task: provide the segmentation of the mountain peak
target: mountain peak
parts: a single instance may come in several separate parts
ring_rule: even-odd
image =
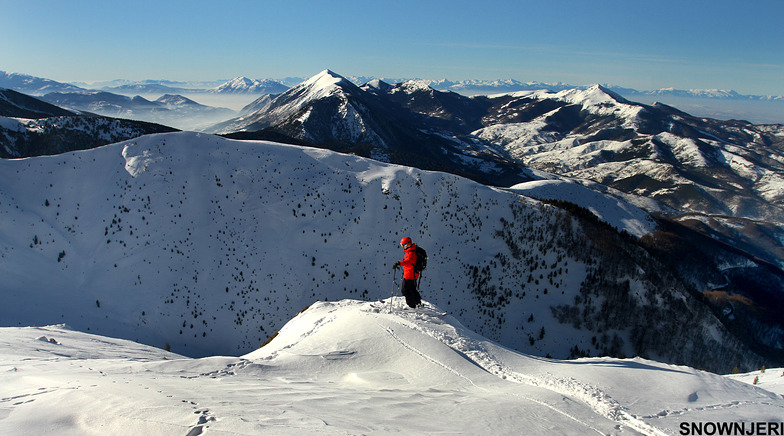
[[[364,86],[363,84],[363,89],[370,88],[386,91],[392,88],[392,85],[389,84],[380,79],[373,79],[365,84]]]
[[[599,84],[595,84],[588,88],[596,92],[600,92],[608,95],[618,102],[623,103],[631,103],[619,94],[612,90],[608,87]]]
[[[618,103],[629,104],[630,102],[618,94],[599,84],[594,84],[583,90],[577,89],[573,89],[562,91],[557,94],[564,100],[576,104],[581,104],[585,106],[599,105],[608,103],[613,104]]]
[[[342,82],[349,82],[347,79],[335,73],[328,69],[326,69],[313,76],[301,84],[305,87],[311,88],[313,90],[322,90],[329,89]]]
[[[234,91],[244,89],[248,89],[254,85],[254,81],[244,76],[239,76],[241,77],[236,77],[220,85],[213,90],[219,92]]]
[[[427,92],[433,91],[433,88],[430,87],[426,81],[420,80],[410,80],[401,84],[400,86],[403,91],[410,94],[411,93],[424,91]]]
[[[188,98],[178,94],[165,94],[154,101],[168,105],[174,106],[191,105],[195,106],[199,104],[192,100]]]
[[[230,80],[212,89],[212,92],[221,93],[254,93],[258,94],[279,93],[283,92],[288,88],[280,83],[267,79],[262,80],[249,78],[244,76],[240,76]]]
[[[595,84],[585,88],[572,88],[566,89],[556,92],[545,89],[533,91],[522,91],[510,94],[511,96],[520,97],[529,96],[538,99],[550,99],[562,101],[571,104],[581,105],[586,107],[595,106],[603,106],[620,104],[629,105],[636,105],[615,92],[604,86],[599,84]]]

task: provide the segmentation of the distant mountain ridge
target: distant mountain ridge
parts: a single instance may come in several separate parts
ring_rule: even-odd
[[[269,79],[250,79],[246,77],[237,77],[211,90],[211,92],[220,93],[243,94],[274,94],[286,91],[288,87],[276,81]]]
[[[28,118],[42,118],[56,116],[69,116],[76,115],[77,113],[40,100],[10,89],[4,89],[0,88],[0,115],[9,117]]]
[[[101,90],[116,92],[154,93],[217,92],[240,93],[280,93],[308,78],[299,77],[252,79],[243,76],[239,76],[216,85],[212,82],[182,82],[167,80],[146,80],[138,81],[118,80],[102,83]],[[461,93],[469,95],[502,93],[535,90],[561,91],[568,89],[586,89],[591,85],[576,85],[559,82],[522,81],[511,79],[482,80],[478,79],[458,80],[438,79],[392,78],[370,76],[346,76],[350,81],[359,86],[378,79],[388,83],[399,83],[415,80],[423,81],[434,89]],[[688,89],[662,88],[654,90],[641,90],[604,83],[604,87],[625,96],[670,96],[723,99],[774,101],[784,101],[784,95],[771,95],[741,94],[734,90],[714,89]],[[92,88],[89,84],[84,83],[77,85],[58,82],[29,75],[0,71],[0,87],[10,88],[30,95],[42,95],[49,92],[77,92]]]
[[[165,126],[137,121],[108,118],[89,113],[77,112],[65,109],[12,90],[0,89],[0,158],[23,158],[37,156],[58,154],[71,151],[88,149],[152,133],[170,132],[176,130]]]
[[[112,117],[138,120],[155,123],[176,126],[190,126],[209,125],[219,120],[235,115],[235,112],[229,109],[203,105],[179,94],[166,94],[152,101],[138,95],[131,97],[104,91],[83,91],[63,93],[59,92],[44,94],[40,99],[55,105],[81,111],[85,111]]]
[[[684,90],[672,88],[664,88],[657,90],[647,91],[629,90],[628,95],[650,95],[654,96],[661,95],[667,95],[685,97],[693,97],[717,99],[757,100],[776,101],[780,101],[784,100],[784,96],[768,95],[747,95],[741,94],[733,90],[713,89],[692,89]]]
[[[0,71],[0,88],[8,88],[25,94],[36,95],[41,95],[50,92],[78,92],[84,89],[77,86],[48,79],[33,76],[25,74],[13,73],[9,73],[4,71]]]

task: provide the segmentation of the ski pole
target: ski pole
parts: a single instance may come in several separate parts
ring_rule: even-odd
[[[393,307],[392,302],[395,294],[396,274],[397,268],[393,268],[393,274],[392,293],[390,298],[389,311],[390,315],[392,312]]]

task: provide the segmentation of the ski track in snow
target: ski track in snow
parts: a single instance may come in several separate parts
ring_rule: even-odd
[[[379,324],[390,336],[402,346],[425,360],[443,368],[450,372],[467,381],[473,386],[479,388],[471,379],[465,376],[458,371],[432,357],[409,344],[397,335],[396,335],[391,327],[384,327]]]
[[[427,361],[445,369],[450,372],[464,379],[477,389],[488,390],[476,384],[473,380],[451,367],[412,346],[396,335],[391,327],[386,327],[379,324],[390,336],[402,346]],[[522,396],[514,393],[509,394],[538,404],[548,408],[553,411],[592,430],[598,434],[605,434],[602,431],[589,425],[583,421],[546,402],[526,396]],[[462,350],[455,348],[425,329],[417,328],[417,323],[404,323],[400,322],[408,327],[413,327],[418,331],[423,332],[447,345],[459,354],[472,361],[478,366],[488,372],[493,373],[470,357]],[[426,314],[419,312],[421,315],[428,316]],[[410,313],[415,314],[415,312]]]
[[[389,312],[389,303],[353,302],[319,303],[282,328],[270,349],[238,357],[216,356],[199,359],[178,358],[143,346],[50,327],[4,329],[3,345],[11,351],[4,365],[6,395],[0,396],[0,421],[19,426],[8,434],[40,434],[44,424],[74,429],[70,434],[86,434],[86,427],[106,434],[108,426],[158,434],[390,434],[403,432],[417,434],[518,434],[537,427],[537,434],[639,434],[654,436],[678,433],[673,424],[690,420],[767,420],[781,416],[780,395],[749,395],[745,387],[736,385],[738,396],[714,383],[698,383],[700,396],[689,387],[674,389],[682,399],[671,401],[670,393],[660,392],[656,400],[644,405],[626,392],[637,388],[617,378],[605,385],[590,374],[594,369],[568,362],[518,354],[468,329],[452,317],[433,313],[439,308],[426,302],[424,310],[400,310],[401,297],[391,299],[398,309]],[[650,374],[664,384],[673,380],[659,368]],[[497,408],[501,409],[496,417],[482,423],[476,420]],[[412,404],[428,408],[420,416],[411,411]],[[360,384],[346,378],[360,370]],[[431,380],[427,391],[413,383]],[[769,378],[784,377],[778,369]],[[54,405],[58,409],[55,417],[49,413]],[[702,375],[687,372],[692,380]],[[376,421],[366,421],[375,412]],[[761,407],[763,412],[747,413]]]
[[[731,401],[733,402],[722,404],[717,404],[694,408],[686,408],[678,410],[664,410],[658,413],[658,414],[642,416],[643,419],[653,419],[671,416],[678,416],[687,414],[695,411],[724,410],[738,408],[748,404],[777,406],[776,404],[768,402],[753,402],[755,403],[744,401]]]
[[[525,375],[509,369],[479,342],[457,335],[461,339],[457,340],[450,336],[434,329],[424,328],[422,323],[412,322],[419,318],[435,324],[443,324],[438,317],[421,312],[413,312],[395,311],[400,316],[393,320],[403,325],[421,332],[444,344],[468,359],[487,372],[505,380],[545,389],[570,398],[577,399],[600,415],[647,436],[667,436],[665,433],[646,423],[641,419],[650,418],[657,418],[665,415],[638,417],[628,412],[623,406],[600,389],[578,381],[573,378],[565,378],[549,375],[545,377]],[[477,385],[458,371],[407,344],[387,326],[386,331],[403,346],[425,359],[469,381],[473,386]],[[590,426],[552,405],[530,397],[524,397],[525,399],[542,405],[570,419],[577,421],[600,434],[604,432]],[[409,313],[415,318],[414,320],[407,319]]]

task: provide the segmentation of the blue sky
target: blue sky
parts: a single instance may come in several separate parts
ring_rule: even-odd
[[[76,1],[0,0],[0,70],[29,74],[65,82],[123,79],[217,80],[243,76],[259,78],[307,77],[327,68],[345,76],[440,79],[515,79],[523,81],[562,82],[577,85],[601,83],[647,90],[665,88],[732,89],[744,94],[784,95],[784,1],[774,0],[540,1],[408,1],[315,1],[293,0],[269,1]]]

